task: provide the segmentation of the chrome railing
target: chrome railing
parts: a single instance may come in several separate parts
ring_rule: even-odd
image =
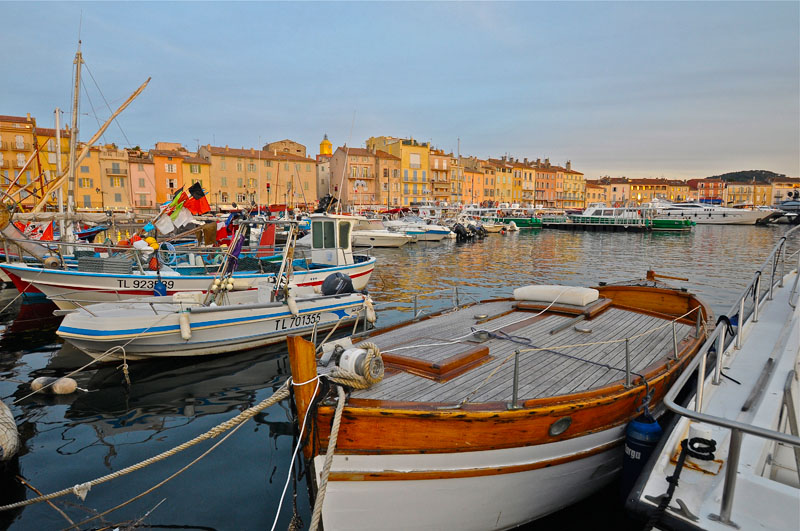
[[[718,326],[701,348],[696,356],[665,395],[664,404],[668,409],[681,416],[697,421],[725,428],[731,431],[728,452],[728,459],[718,520],[729,525],[734,525],[731,519],[734,493],[738,471],[738,463],[743,435],[747,434],[790,445],[797,449],[800,445],[800,435],[786,433],[712,415],[702,412],[702,390],[705,386],[707,360],[710,348],[714,345],[716,353],[712,384],[719,385],[722,366],[722,358],[726,348],[726,326]],[[741,337],[744,325],[748,318],[752,318],[753,323],[758,322],[760,308],[773,297],[774,287],[782,287],[786,261],[798,259],[797,272],[800,277],[800,250],[787,256],[786,245],[788,237],[800,235],[799,226],[791,229],[784,234],[760,267],[754,274],[753,279],[730,310],[729,315],[738,315],[737,331],[734,348],[741,348]],[[690,377],[697,373],[697,391],[694,410],[681,406],[676,401],[677,396],[683,390]],[[753,300],[753,306],[749,314],[745,314],[745,303],[751,296]],[[788,300],[790,305],[797,291],[797,277]],[[768,280],[769,284],[766,290],[762,290],[762,279]]]

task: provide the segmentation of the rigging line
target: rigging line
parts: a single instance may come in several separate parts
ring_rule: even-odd
[[[86,69],[98,90],[109,111],[113,113],[113,109],[111,109],[109,103],[92,74],[90,68],[89,70],[88,64],[84,63]],[[114,121],[120,130],[128,145],[132,145],[130,141],[119,123],[118,119],[115,119]]]
[[[92,101],[86,89],[85,83],[81,79],[81,85],[83,86],[85,94],[92,110],[93,115],[98,124],[98,128],[101,128],[102,126]],[[100,135],[104,144],[106,143],[105,134]]]

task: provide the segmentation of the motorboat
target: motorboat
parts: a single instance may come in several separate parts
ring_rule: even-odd
[[[380,219],[370,219],[363,217],[356,217],[356,223],[352,231],[352,240],[353,246],[360,247],[399,247],[417,240],[415,236],[399,230],[387,230]]]
[[[610,207],[603,203],[592,203],[580,213],[566,215],[558,218],[576,225],[588,227],[607,226],[645,230],[670,231],[686,231],[691,230],[693,222],[687,219],[677,217],[673,218],[666,218],[657,214],[654,210],[644,209],[638,206]],[[545,224],[553,218],[543,218]]]
[[[798,251],[800,227],[794,227],[783,236],[701,350],[666,395],[664,404],[674,415],[627,500],[628,508],[660,530],[800,529],[800,396],[797,372],[800,361],[800,305],[798,301]],[[794,241],[794,253],[787,245]]]
[[[135,297],[152,297],[158,282],[163,283],[167,295],[190,291],[206,291],[216,276],[216,271],[204,274],[182,274],[170,268],[164,267],[154,271],[142,268],[134,270],[130,258],[86,258],[82,269],[80,261],[77,270],[55,269],[40,266],[4,263],[0,265],[18,289],[23,291],[31,287],[43,293],[62,309],[70,309],[95,303],[126,300]],[[294,258],[292,283],[301,287],[310,287],[319,290],[323,282],[331,273],[340,272],[350,277],[356,290],[365,289],[374,268],[376,259],[365,254],[353,254],[350,239],[350,232],[353,222],[350,216],[331,214],[311,214],[312,245],[309,259]],[[234,290],[256,290],[258,281],[263,278],[274,278],[279,256],[262,259],[272,265],[263,272],[252,269],[233,273]]]
[[[323,345],[319,361],[312,343],[289,337],[290,364],[295,385],[298,425],[313,430],[303,451],[313,465],[312,479],[322,499],[321,514],[324,529],[510,529],[566,507],[609,485],[620,473],[626,424],[646,409],[658,415],[665,392],[704,343],[710,310],[692,294],[666,285],[653,278],[591,288],[568,286],[527,286],[514,290],[514,296],[456,307],[391,327]],[[341,375],[361,374],[360,384],[350,380],[347,394],[334,384],[329,394],[316,395],[317,377],[336,383]]]
[[[315,293],[313,288],[303,288],[291,285],[292,269],[292,252],[285,253],[279,273],[274,278],[259,278],[256,290],[234,291],[235,281],[231,274],[236,265],[234,251],[229,251],[221,274],[214,278],[205,291],[180,292],[167,296],[109,302],[68,311],[56,333],[92,357],[103,360],[135,359],[219,354],[259,347],[282,341],[290,334],[309,334],[331,329],[355,320],[364,312],[364,322],[376,320],[368,295],[353,290],[351,280],[340,273],[333,273],[323,286],[322,294]],[[296,227],[291,227],[288,242],[290,252],[296,238]],[[244,230],[239,228],[231,249],[236,248],[236,238],[244,239]]]
[[[408,233],[416,236],[417,241],[440,241],[449,236],[451,231],[448,227],[434,223],[429,220],[425,220],[417,216],[408,215],[396,220],[387,219],[383,221],[384,226],[391,230],[396,230]]]
[[[675,203],[659,199],[655,199],[644,206],[655,211],[656,216],[663,218],[676,218],[688,219],[698,224],[745,224],[752,225],[771,214],[759,209],[733,208],[704,203],[692,202],[679,202]]]

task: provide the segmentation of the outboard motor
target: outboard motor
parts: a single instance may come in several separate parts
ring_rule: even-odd
[[[662,435],[662,429],[656,420],[647,411],[629,423],[626,429],[622,475],[620,486],[621,496],[626,497],[631,490],[657,445]]]
[[[332,295],[352,293],[355,291],[352,282],[351,278],[347,275],[340,272],[335,272],[326,277],[321,286],[321,291],[323,295]]]

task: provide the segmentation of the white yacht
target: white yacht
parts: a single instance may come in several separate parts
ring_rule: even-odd
[[[683,202],[675,203],[663,200],[656,199],[645,206],[656,211],[658,217],[679,217],[685,219],[689,219],[697,224],[746,224],[751,225],[768,216],[771,213],[756,209],[732,208],[709,204],[703,204],[695,202]]]
[[[649,519],[646,528],[696,530],[800,529],[800,447],[798,381],[797,373],[800,360],[800,307],[798,299],[798,227],[785,233],[728,315],[730,324],[722,322],[667,394],[663,402],[675,415],[633,491],[628,495],[627,507]],[[687,392],[694,393],[685,402],[678,398]],[[688,381],[696,376],[699,381]]]

